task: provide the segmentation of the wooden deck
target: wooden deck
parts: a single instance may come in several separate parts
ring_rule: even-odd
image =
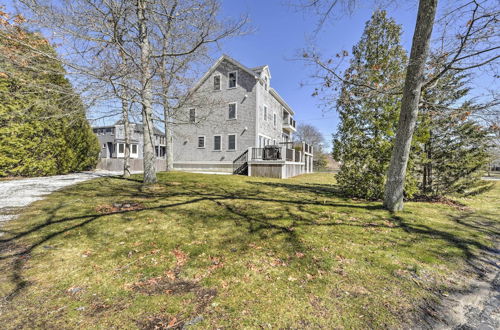
[[[237,158],[233,161],[234,174],[241,174],[251,176],[277,178],[287,178],[303,174],[312,172],[313,164],[313,147],[302,143],[292,149],[285,145],[270,150],[265,148],[259,148],[251,147]]]

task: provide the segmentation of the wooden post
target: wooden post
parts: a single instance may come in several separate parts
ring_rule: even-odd
[[[251,166],[250,162],[252,159],[252,149],[254,148],[250,147],[248,148],[247,157],[248,174],[248,176],[251,176],[252,175],[251,170]]]

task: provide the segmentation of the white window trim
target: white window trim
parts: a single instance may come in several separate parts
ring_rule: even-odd
[[[267,121],[268,113],[269,109],[268,109],[267,105],[263,105],[263,113],[264,121],[266,121],[267,123],[268,119]]]
[[[221,74],[216,74],[212,77],[214,77],[212,81],[213,85],[213,90],[216,91],[221,91],[222,89],[222,79]],[[215,85],[214,82],[215,77],[219,77],[219,89],[215,89]]]
[[[227,147],[227,151],[236,151],[237,149],[237,134],[235,133],[230,133],[228,134],[227,135],[228,138],[227,143],[228,141]],[[229,149],[229,136],[234,136],[235,138],[235,144],[234,142],[235,148],[233,149]]]
[[[138,158],[138,152],[139,148],[138,144],[130,144],[130,157],[133,158]],[[137,146],[136,147],[136,151],[137,152],[133,153],[133,145]]]
[[[265,145],[266,140],[268,140],[270,145],[271,141],[273,140],[270,137],[263,134],[260,134],[259,132],[258,136],[263,138],[263,145],[260,147],[264,147],[266,144]]]
[[[230,102],[229,104],[228,102],[227,114],[226,118],[228,119],[226,120],[236,120],[238,116],[238,106],[237,102]],[[232,104],[236,105],[235,106],[235,117],[233,118],[229,118],[229,106]]]
[[[213,140],[212,138],[213,146],[213,151],[217,152],[221,152],[222,150],[222,135],[218,134],[214,134],[216,135],[213,135]],[[215,149],[215,137],[218,137],[216,136],[220,137],[220,149]]]
[[[116,154],[117,158],[120,157],[124,157],[125,153],[125,144],[123,143],[116,143]],[[119,152],[120,148],[120,145],[123,145],[123,153],[121,153]]]
[[[202,135],[204,136],[198,136],[197,139],[196,144],[197,142],[197,149],[205,149],[206,147],[206,136]],[[199,144],[199,138],[203,138],[203,147],[200,147]]]
[[[238,85],[238,71],[230,71],[232,72],[228,72],[228,89],[233,89],[237,87]],[[231,80],[230,78],[230,74],[233,74],[231,73],[235,73],[236,79],[235,85],[234,87],[230,87],[230,85],[229,85]]]

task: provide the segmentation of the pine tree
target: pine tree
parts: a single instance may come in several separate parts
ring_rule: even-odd
[[[471,118],[477,106],[467,99],[471,89],[467,85],[467,75],[454,71],[450,71],[441,78],[433,88],[428,89],[423,93],[418,126],[418,131],[422,138],[423,149],[419,157],[418,171],[421,178],[419,193],[423,195],[441,195],[453,193],[466,193],[481,185],[480,181],[481,173],[488,162],[488,131]]]
[[[401,27],[393,19],[388,18],[385,11],[375,11],[370,19],[366,24],[364,32],[360,41],[353,49],[353,57],[350,62],[350,67],[346,70],[337,107],[340,117],[340,123],[333,142],[335,159],[341,162],[341,168],[337,178],[338,183],[343,191],[348,195],[370,199],[377,199],[382,198],[386,172],[390,160],[393,140],[397,125],[401,96],[395,91],[400,91],[404,78],[404,70],[407,60],[406,53],[400,44]],[[408,196],[415,192],[416,181],[409,175],[406,187]]]
[[[65,78],[63,66],[56,60],[57,55],[47,41],[37,34],[28,32],[19,26],[4,20],[1,27],[0,50],[0,109],[0,176],[39,176],[65,173],[94,168],[100,147],[85,117],[85,109],[80,99],[74,92],[69,81]],[[50,57],[40,54],[52,54]]]

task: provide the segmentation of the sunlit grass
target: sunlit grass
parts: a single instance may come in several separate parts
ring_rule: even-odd
[[[45,200],[34,203],[21,217],[2,228],[7,232],[0,239],[2,251],[0,283],[0,295],[7,298],[1,303],[0,322],[8,327],[93,328],[124,328],[164,326],[181,326],[187,322],[198,328],[256,328],[269,326],[279,328],[368,328],[395,327],[410,320],[427,302],[437,300],[443,293],[463,288],[467,268],[479,250],[490,246],[489,235],[498,234],[500,184],[484,195],[462,200],[470,209],[460,210],[446,205],[422,203],[407,203],[405,211],[395,216],[382,209],[380,203],[346,199],[337,194],[334,177],[330,174],[311,174],[286,180],[180,173],[159,174],[159,184],[144,188],[136,175],[130,180],[107,178],[90,181],[53,193]]]

